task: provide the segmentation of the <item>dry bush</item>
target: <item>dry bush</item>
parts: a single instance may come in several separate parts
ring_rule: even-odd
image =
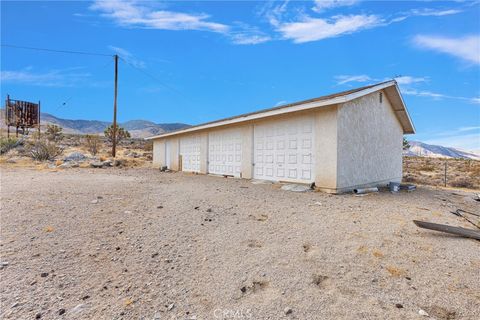
[[[21,143],[21,141],[15,138],[11,138],[1,137],[0,140],[0,154],[2,154],[6,153],[17,146]]]
[[[454,187],[467,188],[473,188],[474,186],[470,179],[462,178],[458,178],[449,183],[451,184],[450,185]]]
[[[63,137],[63,133],[62,135],[63,128],[59,126],[55,125],[47,125],[47,127],[45,133],[47,139],[51,141],[56,141],[54,142],[60,141]]]
[[[100,137],[97,135],[86,135],[85,138],[85,145],[88,151],[94,156],[97,154],[100,148],[101,142]]]
[[[38,161],[43,161],[52,160],[56,157],[62,154],[63,151],[62,148],[58,147],[56,143],[52,141],[49,141],[44,139],[40,139],[31,143],[28,147],[28,151],[31,158]]]
[[[435,166],[434,166],[430,164],[427,163],[419,167],[419,170],[428,172],[432,172],[435,171]]]
[[[143,148],[145,152],[146,151],[153,151],[153,141],[150,140],[146,142]]]

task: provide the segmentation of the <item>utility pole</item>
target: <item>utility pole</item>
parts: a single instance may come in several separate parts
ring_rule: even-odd
[[[113,127],[112,148],[112,156],[115,157],[116,155],[117,130],[117,120],[116,122],[117,114],[117,94],[118,74],[118,56],[116,53],[114,56],[115,64],[115,68],[114,66],[115,71],[114,78],[114,104],[113,123]]]

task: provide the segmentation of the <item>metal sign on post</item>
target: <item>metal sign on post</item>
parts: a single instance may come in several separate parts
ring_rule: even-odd
[[[7,135],[9,138],[10,132],[10,127],[12,126],[16,128],[16,136],[18,137],[19,129],[22,129],[22,134],[28,134],[28,129],[33,128],[38,128],[38,132],[40,133],[40,101],[37,103],[39,104],[25,101],[10,99],[10,95],[7,95],[5,106],[5,122],[7,126]]]

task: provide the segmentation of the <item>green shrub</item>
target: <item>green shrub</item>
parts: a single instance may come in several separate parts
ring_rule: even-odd
[[[100,148],[100,145],[101,141],[99,136],[97,135],[86,135],[85,138],[85,145],[88,151],[94,156],[97,154]]]
[[[129,132],[125,129],[117,125],[116,132],[116,141],[117,145],[121,140],[131,137]],[[105,129],[104,132],[105,137],[107,138],[109,142],[113,143],[113,125],[111,125]]]
[[[32,159],[39,161],[43,161],[52,160],[56,157],[62,154],[63,151],[62,148],[58,147],[56,143],[52,141],[44,140],[40,139],[33,142],[28,148],[29,154]]]
[[[8,152],[10,150],[21,144],[21,141],[15,138],[0,137],[0,154],[4,154]]]
[[[47,127],[45,133],[46,136],[48,140],[58,142],[56,141],[60,141],[63,137],[63,133],[62,135],[63,128],[59,126],[55,125],[47,125]]]

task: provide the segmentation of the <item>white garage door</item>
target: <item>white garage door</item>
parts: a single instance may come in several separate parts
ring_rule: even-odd
[[[220,130],[209,133],[208,140],[209,149],[208,166],[208,172],[210,173],[222,175],[231,175],[236,177],[240,177],[242,156],[242,132],[238,129],[227,129],[225,130]]]
[[[286,181],[306,183],[310,183],[314,181],[314,121],[313,117],[296,117],[296,118],[271,122],[254,126],[254,178],[261,179],[279,181]]]
[[[200,139],[199,135],[193,135],[185,137],[180,139],[180,154],[182,157],[182,171],[196,172],[200,172]]]

